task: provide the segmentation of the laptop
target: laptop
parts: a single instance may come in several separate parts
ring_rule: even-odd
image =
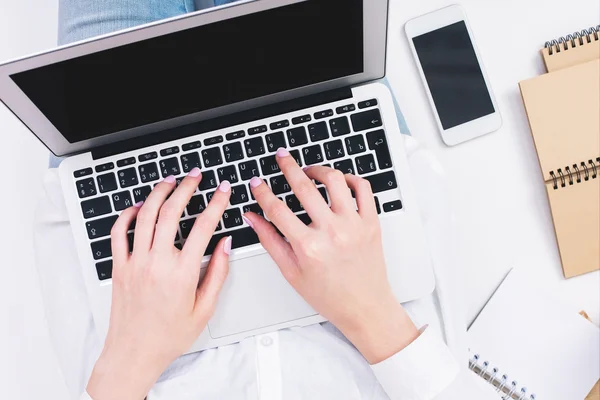
[[[278,147],[287,147],[301,166],[321,164],[361,176],[371,183],[380,216],[389,280],[400,303],[421,297],[433,291],[434,279],[401,134],[390,89],[376,81],[385,75],[388,2],[383,0],[263,0],[238,3],[194,13],[87,40],[0,65],[0,99],[55,156],[65,157],[58,171],[95,324],[101,336],[107,335],[111,298],[111,260],[110,229],[121,211],[144,199],[161,179],[172,174],[181,179],[195,166],[203,171],[202,181],[182,217],[174,246],[182,248],[196,217],[202,212],[220,181],[229,180],[232,185],[231,203],[205,253],[204,268],[219,238],[232,235],[231,268],[214,316],[189,352],[238,342],[246,337],[285,328],[305,326],[325,321],[290,286],[240,215],[248,211],[261,212],[248,187],[252,176],[262,177],[272,189],[307,225],[310,221],[279,170],[274,155]]]

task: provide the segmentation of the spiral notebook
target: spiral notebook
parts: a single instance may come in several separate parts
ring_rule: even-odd
[[[567,278],[600,269],[600,61],[600,26],[546,43],[542,53],[549,73],[521,82],[520,87],[543,175],[551,207],[555,230],[564,273]]]
[[[536,278],[520,268],[511,271],[494,295],[468,330],[468,340],[471,353],[470,368],[483,379],[495,387],[501,398],[520,400],[583,400],[600,378],[600,330],[570,307],[558,301],[551,295],[536,287]]]

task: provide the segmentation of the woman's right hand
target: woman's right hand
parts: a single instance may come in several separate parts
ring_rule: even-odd
[[[270,221],[284,234],[288,241],[281,237],[273,225],[257,214],[248,213],[244,216],[257,233],[262,244],[279,266],[284,276],[299,294],[318,312],[334,324],[357,348],[371,364],[383,361],[404,348],[418,337],[419,332],[394,296],[387,277],[382,245],[380,227],[373,195],[369,182],[354,175],[344,175],[339,171],[321,166],[315,166],[303,171],[286,149],[278,149],[277,161],[290,186],[313,222],[308,227],[279,199],[261,179],[255,177],[250,183],[254,196]],[[322,182],[327,188],[331,202],[330,209],[311,179]],[[355,193],[356,205],[352,197],[351,190]]]

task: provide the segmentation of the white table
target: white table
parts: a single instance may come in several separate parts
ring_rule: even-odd
[[[446,1],[391,0],[388,66],[388,77],[413,134],[424,145],[433,150],[447,169],[458,228],[460,263],[464,264],[468,272],[468,316],[471,321],[511,267],[525,267],[534,269],[542,282],[578,308],[585,309],[596,322],[600,322],[599,272],[566,281],[563,279],[544,187],[516,82],[543,73],[543,65],[537,51],[546,40],[597,24],[600,20],[600,6],[597,0],[582,0],[566,8],[563,1],[505,0],[467,0],[463,1],[504,118],[504,126],[500,131],[453,148],[446,148],[440,140],[403,32],[403,24],[409,19],[451,3]],[[0,329],[0,388],[7,399],[65,399],[66,395],[46,333],[43,312],[34,264],[31,241],[32,210],[39,195],[39,183],[47,162],[47,150],[0,104],[0,166],[3,176],[0,203],[2,226],[0,233],[0,249],[3,278],[0,282],[0,320],[4,325],[8,320],[8,329]],[[56,36],[57,1],[39,0],[18,1],[0,0],[0,61],[53,47]]]
[[[561,1],[511,0],[464,0],[460,3],[465,9],[503,117],[503,127],[497,132],[454,147],[446,147],[441,140],[404,32],[404,23],[409,19],[451,4],[445,0],[414,1],[391,0],[388,48],[387,77],[413,136],[435,153],[445,167],[448,176],[452,205],[455,209],[459,261],[466,269],[468,321],[472,321],[511,268],[530,268],[543,285],[579,309],[585,310],[596,323],[600,323],[600,272],[566,280],[563,276],[544,184],[517,82],[546,72],[539,51],[546,41],[598,24],[600,20],[600,2],[596,0],[581,0],[568,5]]]

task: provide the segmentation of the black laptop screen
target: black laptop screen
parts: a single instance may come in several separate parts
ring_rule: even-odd
[[[303,2],[181,31],[15,74],[11,78],[71,144],[77,142],[116,132],[214,108],[363,72],[363,29],[362,0],[309,0]]]

